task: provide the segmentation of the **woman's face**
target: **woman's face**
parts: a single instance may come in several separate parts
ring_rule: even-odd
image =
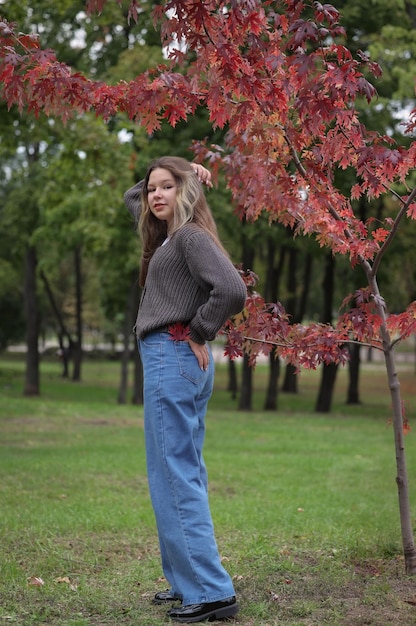
[[[175,180],[170,171],[163,168],[155,168],[150,174],[147,187],[148,201],[151,212],[156,218],[167,222],[168,230],[173,221],[174,213],[176,202],[177,185]]]

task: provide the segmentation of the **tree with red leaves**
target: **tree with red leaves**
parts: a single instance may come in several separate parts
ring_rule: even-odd
[[[245,311],[226,328],[228,355],[248,354],[253,364],[259,354],[274,351],[297,367],[315,368],[321,363],[346,363],[348,342],[360,342],[383,352],[392,402],[400,516],[406,572],[416,574],[416,552],[412,532],[404,442],[407,421],[404,415],[395,358],[395,346],[416,331],[416,302],[411,303],[402,314],[391,315],[377,283],[378,270],[400,226],[416,217],[416,190],[411,181],[416,158],[416,141],[406,147],[396,144],[391,137],[367,130],[360,119],[358,101],[372,101],[378,94],[367,76],[380,77],[380,68],[361,51],[354,57],[344,42],[337,9],[328,4],[298,0],[235,0],[221,1],[173,0],[154,6],[154,20],[159,24],[167,62],[143,73],[130,82],[121,81],[115,85],[90,80],[59,61],[52,50],[43,50],[38,36],[18,33],[12,23],[0,22],[0,70],[1,98],[9,105],[39,115],[57,116],[64,120],[90,110],[105,120],[122,111],[152,134],[165,119],[172,125],[191,116],[199,106],[207,108],[212,125],[227,129],[225,146],[194,145],[196,158],[209,164],[215,177],[220,169],[225,174],[238,214],[250,222],[264,212],[270,219],[291,227],[295,235],[312,235],[335,255],[347,256],[352,266],[361,265],[368,283],[343,303],[345,310],[334,327],[323,324],[291,324],[280,303],[266,303],[255,291],[253,274],[246,275],[251,292]],[[354,208],[364,197],[368,203],[387,193],[395,199],[395,210],[378,221],[359,219]],[[355,180],[348,191],[341,192],[335,181],[337,171],[353,171]],[[416,124],[416,109],[411,112],[404,131],[410,136]],[[101,11],[107,0],[89,0],[89,11]],[[134,20],[140,10],[140,1],[131,0],[130,18]]]

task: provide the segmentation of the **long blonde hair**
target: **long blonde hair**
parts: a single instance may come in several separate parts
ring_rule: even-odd
[[[167,223],[155,217],[150,209],[148,201],[148,183],[151,172],[159,168],[168,170],[174,178],[177,186],[176,204],[175,206],[173,224],[169,234],[172,235],[185,224],[190,222],[195,224],[208,233],[219,248],[228,256],[219,239],[216,225],[203,191],[202,186],[196,174],[187,160],[179,157],[167,156],[154,160],[150,165],[145,176],[141,193],[141,212],[139,222],[139,229],[143,243],[143,247],[140,271],[140,285],[144,286],[150,261],[155,251],[163,242],[167,236]]]

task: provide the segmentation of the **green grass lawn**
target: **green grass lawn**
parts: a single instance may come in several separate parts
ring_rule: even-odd
[[[243,626],[365,626],[414,625],[416,621],[416,580],[404,574],[397,495],[393,430],[389,424],[390,404],[385,374],[381,366],[363,367],[361,386],[362,406],[345,406],[346,371],[339,372],[332,414],[320,416],[313,411],[320,373],[302,372],[298,396],[280,394],[278,412],[261,411],[267,370],[259,366],[255,373],[254,411],[239,412],[226,390],[226,368],[218,365],[216,390],[208,411],[205,456],[209,472],[211,505],[219,547],[228,571],[233,576],[241,610],[234,622]],[[161,572],[155,526],[147,490],[141,406],[117,406],[118,363],[86,361],[81,384],[60,379],[59,363],[42,362],[42,395],[37,398],[23,398],[23,364],[19,358],[0,361],[0,624],[71,626],[158,626],[169,623],[164,607],[155,607],[149,602],[155,591],[167,588]],[[416,396],[415,373],[410,367],[399,372],[411,426]],[[406,439],[411,498],[416,511],[416,436],[412,432]],[[43,585],[31,584],[41,577]]]

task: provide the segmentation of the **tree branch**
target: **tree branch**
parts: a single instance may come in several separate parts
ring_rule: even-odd
[[[248,341],[255,343],[260,343],[276,347],[289,348],[292,344],[284,343],[243,335],[242,334],[242,339]],[[339,344],[356,344],[364,347],[373,348],[382,352],[384,352],[383,346],[368,342],[364,342],[356,340],[349,339],[339,341]],[[308,347],[314,345],[312,344],[308,344]]]
[[[391,229],[388,235],[380,249],[376,255],[372,266],[371,273],[372,276],[375,276],[377,272],[382,258],[389,247],[399,227],[401,221],[405,215],[408,208],[411,203],[416,195],[416,186],[412,191],[408,197],[406,203],[405,201],[398,213]],[[401,199],[402,203],[403,201],[402,197]]]

